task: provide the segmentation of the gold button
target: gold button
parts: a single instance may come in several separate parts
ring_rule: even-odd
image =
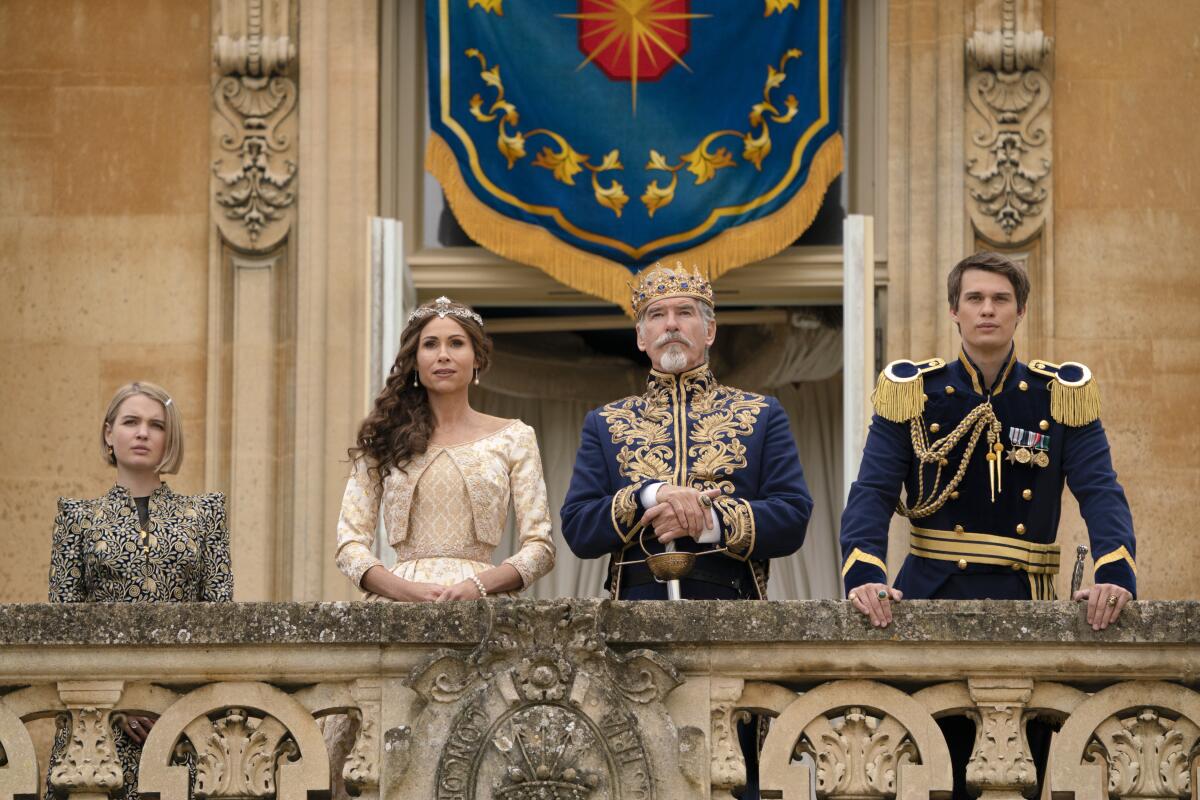
[[[928,394],[924,393],[922,395],[922,400],[924,401],[928,401]]]
[[[1013,563],[1011,566],[1014,571],[1021,571],[1023,566],[1019,563]]]
[[[956,489],[956,491],[952,491],[950,495],[950,499],[955,500],[959,498],[959,493]]]
[[[955,393],[955,389],[952,385],[947,385],[945,388],[945,393],[949,395],[951,395]]]
[[[948,465],[948,460],[945,458],[940,458],[938,462],[940,466],[944,467]]]
[[[937,422],[930,424],[929,428],[930,432],[935,433],[940,432],[940,426]]]
[[[1028,383],[1023,380],[1019,382],[1018,387],[1021,391],[1028,391]],[[1013,565],[1016,566],[1018,565]]]
[[[1026,532],[1026,528],[1022,522],[1016,526],[1016,534],[1022,535]]]
[[[1039,428],[1043,431],[1048,430],[1050,426],[1049,422],[1045,420],[1041,420],[1039,423]]]
[[[954,529],[955,533],[961,534],[964,533],[964,528],[960,523],[959,525],[955,525]]]
[[[1023,499],[1028,500],[1032,499],[1033,494],[1031,489],[1025,489],[1022,493]]]
[[[961,570],[965,570],[968,565],[967,559],[960,559],[957,563],[958,568]]]

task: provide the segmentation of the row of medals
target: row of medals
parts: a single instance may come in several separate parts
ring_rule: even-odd
[[[1047,452],[1043,450],[1037,450],[1024,447],[1011,448],[1008,454],[1007,458],[1010,462],[1025,465],[1031,464],[1038,467],[1044,468],[1049,466],[1050,460]]]

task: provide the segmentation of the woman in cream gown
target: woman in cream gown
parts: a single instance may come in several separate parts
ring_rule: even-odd
[[[473,600],[519,592],[553,568],[555,554],[547,496],[534,430],[519,420],[505,420],[474,411],[468,401],[468,389],[488,363],[491,348],[480,317],[469,308],[442,297],[413,311],[402,334],[400,350],[388,379],[349,452],[353,464],[337,525],[337,567],[371,600],[422,602]],[[338,797],[343,795],[341,765],[354,739],[347,717],[335,717],[326,727]],[[510,500],[514,508],[520,545],[516,553],[493,566],[492,555],[503,536]],[[381,515],[388,542],[396,552],[396,564],[390,571],[374,553],[374,540]]]

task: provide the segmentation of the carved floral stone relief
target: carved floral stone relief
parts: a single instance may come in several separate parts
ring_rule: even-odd
[[[1020,243],[1037,234],[1050,205],[1049,180],[1051,165],[1051,84],[1047,73],[1053,41],[1041,31],[1041,0],[980,0],[975,7],[975,30],[966,43],[967,64],[966,165],[969,216],[977,232],[999,244]]]
[[[214,210],[222,234],[234,245],[251,252],[268,252],[288,231],[297,194],[297,118],[296,47],[289,26],[289,0],[222,0],[214,9],[214,25],[218,33],[213,49],[214,67],[213,100],[217,115],[214,119],[216,157],[212,165]]]

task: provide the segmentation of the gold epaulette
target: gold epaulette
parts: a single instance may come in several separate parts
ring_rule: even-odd
[[[1089,368],[1079,362],[1065,362],[1058,364],[1036,359],[1029,362],[1029,369],[1037,374],[1050,378],[1046,388],[1050,391],[1050,406],[1051,416],[1062,424],[1074,427],[1086,425],[1098,419],[1102,410],[1098,385]]]
[[[905,360],[894,361],[887,365],[880,374],[872,399],[875,411],[880,416],[893,422],[902,423],[914,418],[923,412],[925,399],[923,375],[943,368],[947,362],[940,358],[934,358],[917,362]]]

